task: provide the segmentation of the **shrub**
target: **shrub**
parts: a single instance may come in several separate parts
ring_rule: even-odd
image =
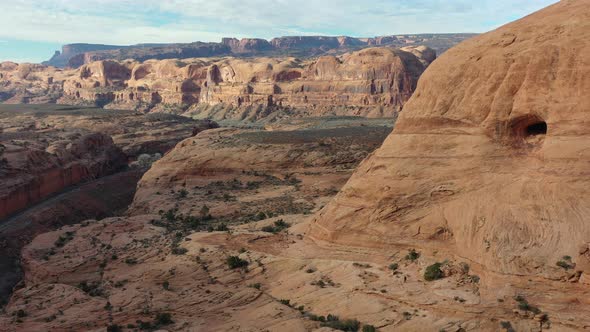
[[[54,244],[57,247],[62,247],[73,239],[75,234],[74,232],[66,232],[57,239]]]
[[[280,303],[287,306],[290,306],[290,300],[286,299],[282,299],[278,301],[280,302]]]
[[[168,281],[164,281],[162,284],[164,290],[168,290],[170,289],[170,285]]]
[[[20,309],[15,313],[16,317],[21,318],[23,318],[27,316],[27,313],[22,309]]]
[[[557,266],[562,268],[566,270],[568,270],[574,267],[571,266],[573,265],[571,265],[565,261],[561,260],[556,263]]]
[[[359,330],[360,326],[360,322],[355,319],[341,320],[336,316],[328,315],[326,321],[321,324],[324,327],[330,327],[330,328],[342,331],[350,331],[355,332]]]
[[[113,324],[108,326],[107,327],[107,332],[122,332],[122,328],[118,325],[117,324]]]
[[[229,230],[228,226],[224,223],[223,223],[219,225],[218,225],[216,229],[216,231],[229,231]]]
[[[325,322],[326,320],[325,316],[320,316],[313,314],[311,314],[308,316],[310,320],[314,321]]]
[[[249,285],[249,287],[254,288],[258,290],[262,289],[261,288],[261,283],[256,283]]]
[[[99,286],[101,286],[99,282],[91,282],[89,283],[85,281],[78,284],[78,288],[82,290],[84,292],[93,297],[102,296],[103,294],[103,289]]]
[[[276,234],[290,227],[290,224],[286,223],[284,220],[280,219],[280,220],[274,222],[274,225],[264,226],[264,227],[260,229],[265,232]]]
[[[395,271],[399,268],[399,264],[395,263],[393,263],[389,265],[389,269],[393,271]]]
[[[374,326],[370,325],[364,325],[362,329],[362,332],[376,332],[377,330]]]
[[[539,314],[541,312],[537,307],[530,305],[526,299],[522,296],[518,295],[514,298],[517,303],[518,308],[521,310],[525,311],[529,311],[535,314]]]
[[[137,264],[137,260],[134,258],[127,258],[126,260],[125,258],[125,263],[129,265],[133,265]]]
[[[421,254],[414,249],[410,249],[408,253],[405,258],[407,260],[413,261],[417,260],[420,256],[420,255]]]
[[[240,258],[241,257],[235,256],[229,256],[226,261],[230,269],[245,268],[249,265],[249,262]]]
[[[188,196],[188,192],[185,188],[181,189],[178,193],[178,197],[182,199],[182,198],[186,198]]]
[[[188,249],[180,247],[176,247],[172,249],[172,254],[177,255],[183,255],[187,253],[188,251]]]
[[[155,320],[154,322],[156,326],[163,326],[173,324],[174,322],[170,313],[158,313],[156,316]]]
[[[432,281],[440,279],[444,277],[444,274],[440,268],[443,265],[440,263],[436,263],[427,267],[424,273],[424,279],[427,281]]]

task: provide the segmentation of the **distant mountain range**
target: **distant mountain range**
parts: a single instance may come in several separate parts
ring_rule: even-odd
[[[424,45],[434,49],[440,54],[462,41],[472,37],[477,34],[461,33],[463,34],[433,34],[395,35],[366,38],[319,36],[292,36],[275,38],[269,41],[264,39],[252,38],[246,38],[239,40],[235,38],[223,38],[220,43],[205,42],[159,44],[141,44],[126,46],[91,44],[80,43],[64,45],[61,52],[57,50],[52,58],[42,63],[46,65],[76,68],[93,61],[110,59],[117,60],[133,59],[140,61],[151,59],[187,58],[221,56],[235,56],[239,57],[258,56],[284,56],[311,57],[326,54],[337,54],[374,46],[386,46],[401,47],[413,45]]]

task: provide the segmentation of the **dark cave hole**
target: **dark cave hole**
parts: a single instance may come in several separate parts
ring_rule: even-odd
[[[537,122],[530,125],[526,127],[525,132],[525,136],[527,137],[531,136],[544,135],[547,133],[547,126],[546,122],[541,121],[543,122]]]

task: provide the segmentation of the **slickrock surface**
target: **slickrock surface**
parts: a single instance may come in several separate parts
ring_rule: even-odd
[[[313,238],[345,245],[363,246],[388,250],[402,246],[411,246],[429,250],[445,250],[450,257],[465,259],[479,265],[488,298],[495,296],[502,277],[513,276],[547,282],[548,287],[556,287],[552,280],[566,280],[581,284],[559,299],[538,294],[547,304],[557,308],[587,293],[590,274],[590,236],[587,164],[590,158],[587,152],[590,142],[587,135],[590,98],[590,12],[590,0],[564,1],[518,21],[464,43],[447,52],[429,67],[421,79],[417,91],[400,116],[395,129],[382,146],[362,164],[336,198],[316,217],[310,230]],[[588,310],[588,302],[580,307]]]
[[[288,131],[271,131],[228,129],[208,130],[180,143],[160,160],[156,162],[140,181],[131,210],[133,214],[146,213],[157,213],[162,210],[176,209],[183,213],[198,214],[204,203],[213,214],[230,223],[240,220],[247,220],[261,214],[307,214],[318,206],[326,203],[326,197],[332,197],[349,177],[360,161],[379,146],[392,129],[384,126],[357,127],[333,127]]]
[[[163,154],[174,147],[176,143],[201,131],[216,126],[213,122],[192,120],[184,117],[168,114],[143,114],[126,111],[108,111],[100,109],[81,108],[53,105],[0,105],[0,212],[0,248],[3,254],[0,260],[0,302],[4,301],[19,278],[18,260],[22,247],[38,234],[53,230],[62,225],[77,223],[89,218],[112,216],[125,210],[133,199],[137,183],[145,170],[140,168],[110,176],[105,176],[121,170],[144,154],[152,156]],[[14,216],[5,218],[17,212],[21,212]]]

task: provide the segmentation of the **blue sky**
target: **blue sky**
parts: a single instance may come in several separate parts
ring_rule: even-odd
[[[362,37],[404,33],[485,32],[558,1],[554,0],[376,0],[369,1],[355,0],[86,0],[9,0],[0,2],[0,12],[6,13],[0,21],[0,61],[37,62],[48,59],[63,44],[79,42],[123,45],[141,43],[169,42],[218,41],[224,36],[269,38],[288,35],[346,35]]]

